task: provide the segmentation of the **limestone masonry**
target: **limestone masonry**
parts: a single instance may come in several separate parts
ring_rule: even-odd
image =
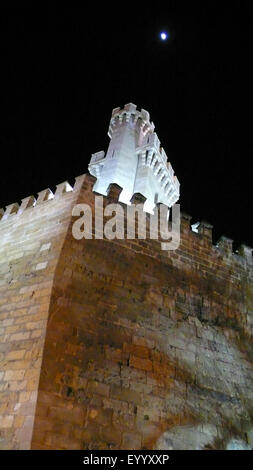
[[[253,266],[252,249],[244,245],[234,254],[231,240],[223,236],[215,246],[212,242],[212,226],[202,221],[195,232],[191,228],[189,215],[181,214],[181,245],[176,251],[162,251],[160,241],[148,238],[127,240],[87,239],[75,240],[72,234],[72,209],[77,204],[87,203],[94,209],[95,194],[104,194],[104,205],[120,200],[124,211],[137,192],[144,197],[147,212],[151,212],[159,202],[172,206],[179,197],[179,184],[160,144],[146,110],[139,113],[133,104],[114,110],[110,126],[111,141],[106,157],[101,152],[92,156],[88,174],[77,177],[73,188],[66,182],[58,185],[54,194],[48,189],[40,192],[36,201],[33,196],[24,198],[20,206],[15,203],[0,212],[0,449],[253,449]]]

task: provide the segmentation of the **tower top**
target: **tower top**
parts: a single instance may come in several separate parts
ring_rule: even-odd
[[[130,103],[121,108],[117,108],[113,109],[110,121],[108,133],[111,140],[106,155],[103,150],[92,155],[89,166],[89,172],[98,179],[94,186],[94,191],[103,195],[107,195],[110,184],[115,183],[122,187],[122,191],[119,200],[127,204],[131,204],[131,200],[134,194],[138,193],[144,196],[146,200],[144,206],[144,210],[152,213],[154,208],[157,203],[162,203],[170,207],[179,199],[179,182],[175,175],[171,165],[167,160],[166,154],[164,150],[161,146],[157,135],[154,131],[155,127],[152,121],[151,123],[149,112],[143,109],[139,112],[135,104]]]
[[[149,132],[149,131],[153,132],[155,127],[153,123],[154,122],[150,122],[150,116],[147,110],[142,109],[138,112],[136,104],[130,103],[125,105],[122,109],[118,107],[113,109],[108,133],[110,139],[112,134],[112,129],[116,124],[118,119],[121,123],[124,118],[127,122],[131,119],[136,123],[140,119],[143,128],[145,128],[145,133]]]

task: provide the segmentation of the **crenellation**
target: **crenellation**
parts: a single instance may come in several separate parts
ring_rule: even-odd
[[[26,197],[21,200],[21,206],[17,203],[13,203],[7,206],[5,211],[2,209],[0,209],[0,221],[2,222],[6,221],[8,224],[10,216],[21,215],[28,209],[37,208],[37,206],[56,198],[57,199],[63,196],[67,193],[75,191],[78,191],[84,179],[85,175],[81,175],[75,178],[75,183],[74,188],[66,181],[57,185],[55,194],[48,188],[45,190],[39,192],[37,200],[33,195]]]
[[[241,244],[238,250],[239,255],[246,259],[249,264],[252,264],[253,262],[253,256],[252,258],[253,252],[253,248],[246,246],[248,245],[242,244]]]
[[[36,200],[34,196],[32,195],[21,200],[21,204],[17,213],[20,214],[25,210],[31,207],[34,207],[36,203]]]
[[[226,255],[232,255],[233,251],[233,240],[225,236],[221,236],[217,242],[216,246],[218,247],[220,251],[224,253]]]
[[[57,198],[62,196],[62,195],[71,191],[73,191],[73,189],[69,183],[67,181],[64,182],[57,185],[56,186],[56,191],[54,195],[54,198]]]
[[[80,191],[82,188],[82,186],[85,186],[87,179],[87,174],[82,174],[82,175],[75,177],[75,182],[74,186],[73,191],[76,192]],[[97,179],[91,176],[90,178],[91,180],[91,185],[95,183],[96,180]]]
[[[38,193],[38,196],[36,204],[37,205],[41,204],[54,198],[54,195],[50,188],[46,188],[48,189],[43,190]]]
[[[191,223],[192,216],[188,215],[187,213],[181,212],[181,229],[183,233],[189,233],[191,230]]]
[[[201,221],[198,227],[198,233],[202,235],[208,240],[211,245],[212,243],[212,232],[213,226],[210,224],[204,221]]]
[[[124,105],[124,110],[125,110],[130,113],[134,114],[136,110],[137,107],[135,107],[137,106],[131,103]],[[119,113],[120,109],[121,108],[116,108]]]
[[[146,200],[145,196],[141,195],[143,194],[138,193],[134,193],[130,201],[132,206],[133,205],[144,204]]]
[[[116,116],[119,112],[120,111],[120,107],[116,107],[118,108],[114,108],[112,111],[112,117]],[[133,106],[135,107],[134,112],[136,110],[136,106],[134,104]]]
[[[6,209],[1,220],[5,220],[17,213],[19,208],[19,204],[17,203],[13,203],[7,206],[6,205]]]
[[[115,183],[114,183],[110,185],[108,189],[107,197],[109,200],[112,199],[114,203],[118,201],[123,188],[118,185]]]

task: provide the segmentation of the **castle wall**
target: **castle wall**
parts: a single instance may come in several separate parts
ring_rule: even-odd
[[[241,256],[232,253],[230,239],[223,238],[217,247],[212,245],[211,227],[207,224],[200,224],[199,233],[190,231],[189,217],[183,216],[180,248],[174,252],[161,251],[160,242],[153,240],[75,240],[71,234],[72,224],[69,220],[67,233],[52,263],[58,261],[52,278],[46,280],[51,283],[46,302],[48,316],[31,448],[36,449],[190,449],[239,447],[246,448],[252,447],[253,391],[252,335],[253,315],[253,268],[251,252],[244,247]],[[86,176],[76,202],[94,205],[93,178]],[[118,194],[115,187],[104,202],[118,201]],[[15,317],[13,313],[6,316],[15,324]],[[25,369],[31,370],[28,361]],[[43,346],[40,342],[40,358]]]
[[[8,206],[0,222],[0,449],[27,449],[31,448],[31,442],[38,388],[50,300],[51,300],[54,274],[71,216],[71,209],[83,177],[78,177],[73,191],[64,193],[65,183],[58,185],[54,199],[47,200],[51,195],[49,190],[42,191],[39,195],[35,207],[33,197],[24,199],[19,209],[17,204]],[[0,218],[3,213],[0,209]]]

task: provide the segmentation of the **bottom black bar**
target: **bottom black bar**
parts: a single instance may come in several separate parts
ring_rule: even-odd
[[[202,466],[206,464],[210,465],[225,464],[241,465],[249,460],[252,456],[251,451],[154,451],[107,451],[109,450],[101,451],[51,451],[43,450],[41,451],[4,451],[0,453],[2,468],[4,468],[4,459],[9,466],[16,462],[20,465],[26,465],[26,468],[34,468],[35,465],[47,465],[56,464],[58,468],[63,465],[71,466],[71,470],[78,468],[86,469],[91,467],[95,469],[100,466],[106,469],[122,469],[129,465],[129,469],[135,466],[154,466],[167,469],[172,468],[179,468],[183,465],[187,465]]]

